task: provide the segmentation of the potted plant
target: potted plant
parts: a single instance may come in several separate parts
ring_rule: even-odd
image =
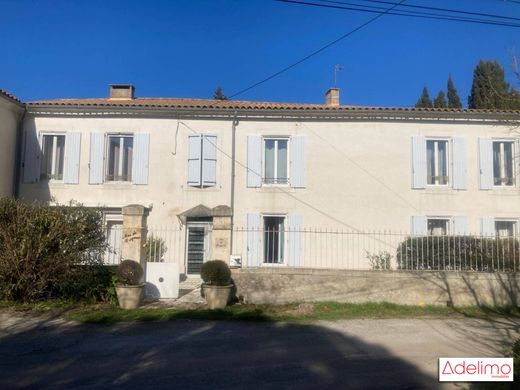
[[[202,264],[201,271],[201,276],[204,282],[201,287],[203,297],[205,297],[207,304],[210,309],[224,309],[229,302],[231,290],[233,286],[231,279],[231,272],[227,264],[221,260],[211,260]]]
[[[143,278],[144,272],[142,267],[138,262],[127,259],[120,263],[116,271],[117,278],[116,291],[120,307],[124,309],[134,309],[139,307],[141,299],[143,287],[144,287]]]

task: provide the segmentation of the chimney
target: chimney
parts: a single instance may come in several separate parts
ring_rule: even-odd
[[[129,100],[134,99],[135,86],[128,84],[110,84],[110,99],[114,99]]]
[[[339,92],[339,88],[333,87],[335,88],[331,88],[326,92],[325,99],[325,105],[328,106],[339,106],[340,104]]]

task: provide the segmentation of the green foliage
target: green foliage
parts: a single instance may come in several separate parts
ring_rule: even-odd
[[[433,103],[435,109],[436,108],[446,108],[447,106],[446,97],[444,91],[441,90],[438,94]]]
[[[78,298],[98,295],[92,291],[87,291],[84,281],[94,277],[100,271],[102,256],[106,247],[101,214],[98,210],[86,208],[78,205],[70,206],[50,206],[38,203],[28,204],[7,198],[0,199],[0,274],[0,295],[2,299],[23,302],[28,302],[54,298]]]
[[[370,264],[372,270],[387,270],[391,269],[391,262],[392,256],[389,252],[385,251],[381,251],[376,254],[372,254],[366,250],[366,256]]]
[[[514,90],[510,88],[509,84],[505,79],[505,72],[501,65],[496,61],[487,61],[481,60],[474,70],[471,93],[468,99],[468,106],[472,109],[509,109],[518,107],[520,104],[518,93]]]
[[[447,83],[447,96],[448,100],[447,105],[448,108],[462,108],[462,104],[460,98],[452,80],[451,76],[450,74]]]
[[[424,87],[421,96],[415,105],[416,108],[433,108],[433,102],[431,101],[427,87]]]
[[[212,260],[206,262],[202,264],[201,271],[201,276],[203,280],[206,284],[220,286],[226,286],[231,284],[231,272],[228,265],[224,261],[220,260]]]
[[[147,237],[146,242],[144,246],[145,252],[145,257],[147,262],[163,262],[163,257],[166,252],[168,248],[165,244],[165,241],[160,237],[156,237],[151,235]]]
[[[467,236],[424,236],[420,237],[409,237],[400,244],[397,251],[397,261],[398,269],[425,270],[452,270],[473,271],[477,270],[490,272],[499,270],[514,271],[518,268],[520,243],[516,238],[482,238]]]
[[[219,86],[215,89],[213,99],[218,100],[229,100],[229,98],[228,97],[224,95],[222,88]]]
[[[131,286],[140,285],[144,274],[144,271],[142,267],[138,262],[128,259],[122,261],[117,268],[116,272],[118,284],[119,283],[123,285]]]

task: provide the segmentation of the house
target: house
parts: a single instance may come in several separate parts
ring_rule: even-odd
[[[163,228],[167,249],[164,260],[179,262],[182,273],[197,274],[203,261],[215,257],[219,247],[225,249],[218,256],[237,255],[247,267],[280,265],[284,266],[342,268],[341,257],[351,250],[354,240],[359,240],[353,257],[379,248],[370,244],[382,241],[374,232],[394,232],[401,235],[450,234],[515,235],[518,230],[520,219],[519,144],[520,112],[512,111],[341,106],[339,102],[339,89],[333,88],[327,92],[325,104],[299,104],[167,98],[138,98],[132,85],[111,85],[109,98],[45,100],[25,103],[17,196],[25,201],[42,200],[63,203],[77,201],[87,206],[102,207],[113,243],[119,241],[123,205],[141,204],[147,209],[149,233],[159,234]],[[18,111],[19,102],[4,94],[0,109],[9,104]],[[348,266],[367,269],[366,259]]]

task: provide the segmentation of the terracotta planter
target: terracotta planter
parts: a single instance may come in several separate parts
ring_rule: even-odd
[[[231,290],[234,285],[220,286],[203,284],[202,287],[204,296],[207,304],[210,309],[222,309],[226,307],[229,301]]]
[[[124,309],[134,309],[139,307],[141,300],[144,284],[139,285],[131,286],[124,286],[122,285],[116,286],[116,292],[120,307]]]

